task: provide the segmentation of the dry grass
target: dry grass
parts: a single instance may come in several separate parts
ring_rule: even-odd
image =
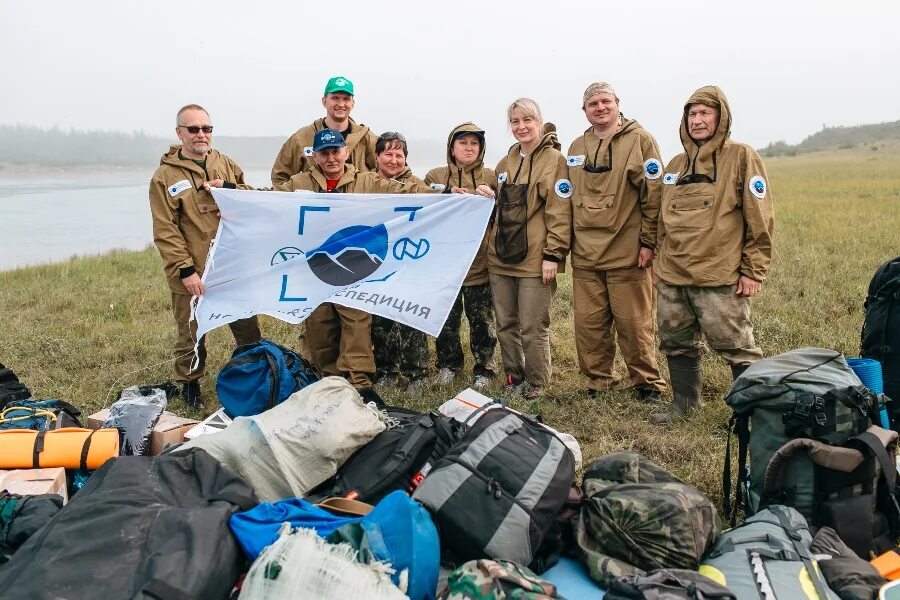
[[[900,161],[895,153],[861,149],[768,160],[768,167],[776,203],[776,253],[771,278],[753,309],[758,340],[767,356],[801,346],[822,346],[856,356],[863,316],[862,305],[869,278],[879,264],[900,252]],[[65,263],[0,273],[0,361],[13,368],[38,396],[67,399],[88,414],[112,402],[123,386],[164,381],[171,376],[169,347],[174,333],[167,289],[155,250],[131,253],[114,253],[103,257],[71,260]],[[721,500],[721,478],[728,411],[722,400],[731,380],[725,364],[714,355],[704,360],[706,407],[691,420],[663,430],[647,424],[649,408],[637,401],[627,389],[615,390],[590,401],[583,392],[586,383],[578,372],[571,320],[571,287],[568,275],[562,276],[553,311],[554,380],[546,399],[529,405],[514,400],[514,407],[543,414],[546,422],[579,438],[587,461],[619,448],[637,450],[700,488],[715,501]],[[455,385],[436,388],[411,396],[395,388],[382,393],[391,403],[423,409],[434,408],[467,383],[462,377]],[[212,374],[227,360],[233,342],[226,328],[211,332],[209,343]],[[264,335],[283,344],[296,346],[296,332],[290,325],[263,317]],[[204,379],[205,414],[215,409],[213,374]],[[176,399],[169,407],[177,413],[198,417]]]

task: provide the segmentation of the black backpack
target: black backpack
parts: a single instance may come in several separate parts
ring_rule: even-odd
[[[18,378],[12,370],[0,363],[0,409],[4,408],[9,403],[30,398],[31,394],[29,388],[20,382]]]
[[[900,256],[883,264],[875,273],[870,283],[864,305],[866,313],[861,335],[861,356],[878,360],[882,365],[885,395],[892,399],[892,421],[899,422],[900,416]]]
[[[389,419],[389,427],[352,455],[340,468],[335,475],[306,494],[303,498],[315,503],[330,497],[347,497],[371,504],[375,504],[392,491],[401,490],[411,493],[424,478],[435,464],[462,435],[463,426],[451,418],[435,412],[424,414],[398,407],[389,407],[385,409]]]
[[[532,418],[504,408],[496,408],[488,411],[475,422],[460,441],[441,459],[412,495],[430,510],[439,529],[444,558],[456,564],[485,557],[513,561],[540,573],[550,566],[556,553],[545,547],[558,541],[557,517],[567,500],[574,478],[574,456],[557,435]]]

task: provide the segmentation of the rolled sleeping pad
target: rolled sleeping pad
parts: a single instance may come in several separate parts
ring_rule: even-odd
[[[97,470],[109,459],[119,456],[119,431],[114,428],[93,430],[80,428],[62,428],[57,430],[41,431],[16,429],[0,431],[0,469],[24,469],[61,467],[69,469]]]
[[[869,358],[847,358],[847,363],[865,386],[875,394],[881,396],[884,392],[884,387],[882,366],[879,361]],[[881,422],[881,426],[885,429],[891,429],[887,408],[882,398],[880,398],[878,408],[879,415]]]

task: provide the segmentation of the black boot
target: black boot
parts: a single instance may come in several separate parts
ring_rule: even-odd
[[[199,381],[187,381],[183,384],[181,392],[182,397],[186,405],[193,410],[198,410],[202,408],[203,404],[201,396],[201,391]]]
[[[730,365],[732,376],[732,380],[733,382],[745,372],[749,368],[750,364],[742,364],[738,365],[734,364]]]
[[[682,356],[667,356],[673,393],[673,400],[670,409],[663,413],[654,413],[650,415],[650,423],[657,425],[667,425],[679,417],[687,414],[700,403],[702,388],[702,373],[700,357]]]

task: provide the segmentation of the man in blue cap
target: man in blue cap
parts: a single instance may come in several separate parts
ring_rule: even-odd
[[[314,163],[311,156],[314,151],[313,139],[316,133],[326,129],[331,129],[340,133],[346,144],[348,155],[346,162],[350,163],[360,171],[374,171],[376,167],[375,153],[376,135],[366,126],[355,122],[350,116],[355,104],[353,82],[342,76],[336,76],[329,79],[325,87],[322,103],[326,110],[326,117],[315,120],[312,124],[300,129],[285,142],[276,159],[271,172],[272,185],[276,187],[284,185],[293,175],[312,170]]]
[[[310,360],[323,374],[345,376],[367,401],[378,398],[373,387],[375,364],[371,338],[372,315],[364,311],[331,303],[323,303],[313,311],[305,321],[305,340],[301,340],[301,345]],[[276,188],[283,191],[303,190],[319,193],[416,193],[419,185],[414,181],[405,184],[383,178],[373,171],[361,172],[346,160],[351,151],[339,131],[324,128],[313,135],[311,157],[313,166],[311,170],[295,174]]]

